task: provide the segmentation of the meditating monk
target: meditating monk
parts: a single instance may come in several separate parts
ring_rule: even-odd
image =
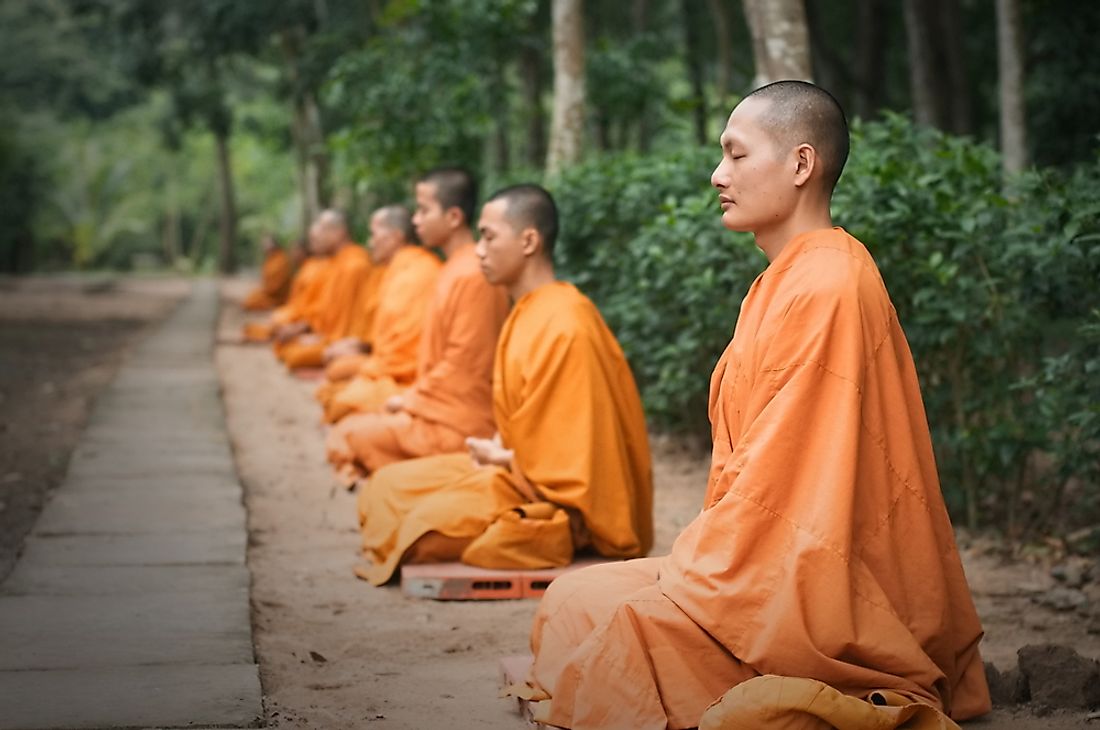
[[[352,241],[347,222],[342,213],[327,209],[318,216],[317,233],[320,240],[322,253],[329,256],[331,261],[323,286],[314,305],[303,319],[281,326],[276,333],[275,354],[291,369],[321,367],[324,363],[324,350],[329,343],[345,337],[367,334],[377,305],[377,287],[384,270],[373,265],[366,250]]]
[[[410,214],[403,206],[391,205],[378,210],[371,216],[371,255],[376,265],[386,269],[377,291],[378,304],[370,333],[362,338],[348,338],[331,344],[326,351],[326,380],[318,389],[317,396],[323,407],[326,421],[332,423],[353,412],[372,412],[381,410],[388,398],[401,392],[413,382],[416,376],[418,349],[427,309],[442,265],[439,258],[423,247],[410,242],[414,235]]]
[[[318,226],[316,222],[310,226],[306,248],[296,247],[301,253],[286,303],[274,310],[266,321],[245,323],[243,330],[244,339],[254,342],[267,342],[273,340],[280,328],[295,322],[306,320],[314,310],[324,290],[324,285],[330,268],[331,258],[324,254]]]
[[[735,108],[721,137],[722,159],[712,176],[727,229],[751,232],[771,263],[753,283],[742,303],[732,341],[719,361],[711,381],[712,462],[703,509],[676,540],[669,556],[584,568],[555,580],[539,605],[531,640],[535,659],[526,685],[511,691],[535,701],[535,719],[562,728],[760,728],[897,728],[945,728],[988,711],[990,702],[978,646],[983,632],[969,592],[940,488],[913,359],[877,267],[862,243],[831,223],[830,198],[847,157],[849,141],[844,112],[830,94],[807,82],[783,81],[757,89]]]
[[[358,501],[364,551],[372,564],[361,574],[377,585],[387,582],[400,563],[457,560],[489,568],[545,568],[570,564],[576,550],[590,548],[600,555],[618,558],[643,556],[652,545],[652,486],[650,457],[643,410],[629,365],[594,304],[570,284],[556,280],[551,256],[558,229],[557,211],[551,195],[537,185],[521,185],[500,190],[485,204],[479,222],[480,238],[476,250],[487,281],[506,287],[515,303],[497,343],[493,375],[493,412],[498,434],[493,438],[467,438],[468,453],[432,456],[383,467],[362,485]]]
[[[261,267],[259,286],[248,293],[242,301],[242,307],[249,311],[260,311],[272,309],[285,303],[288,295],[293,271],[291,257],[278,244],[274,236],[266,234],[261,237],[261,246],[264,257]]]
[[[412,220],[423,245],[440,249],[445,257],[426,316],[420,342],[416,378],[406,393],[389,398],[382,413],[351,414],[335,425],[327,435],[327,455],[339,474],[351,485],[359,477],[393,461],[462,450],[468,436],[488,437],[493,434],[491,379],[494,347],[509,305],[505,289],[489,284],[481,273],[470,223],[476,207],[476,184],[470,173],[458,168],[442,168],[426,174],[415,186],[416,211]]]

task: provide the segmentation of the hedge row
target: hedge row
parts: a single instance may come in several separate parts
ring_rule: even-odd
[[[906,118],[894,116],[853,127],[853,154],[834,198],[834,220],[868,245],[882,272],[916,357],[946,496],[957,518],[974,527],[993,524],[1012,531],[1068,527],[1095,517],[1100,504],[1100,161],[1091,159],[1073,171],[1034,172],[1002,185],[998,154],[987,145],[914,127]],[[563,230],[557,253],[559,269],[597,302],[633,364],[652,427],[666,431],[704,433],[709,373],[730,336],[743,294],[767,262],[748,236],[731,234],[722,227],[709,175],[719,156],[716,148],[692,149],[661,157],[604,156],[569,170],[551,185],[562,212]]]

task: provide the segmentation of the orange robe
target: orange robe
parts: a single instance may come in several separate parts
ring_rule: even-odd
[[[260,285],[249,293],[242,302],[242,307],[246,310],[255,311],[272,309],[285,303],[288,295],[293,272],[289,256],[282,248],[274,248],[267,254],[261,268],[260,279]]]
[[[753,285],[744,300],[733,339],[720,360],[711,381],[712,465],[703,509],[678,538],[669,556],[583,569],[555,580],[540,605],[531,635],[535,659],[527,688],[538,703],[536,718],[566,728],[684,728],[697,726],[707,706],[730,688],[759,675],[811,678],[860,699],[878,690],[927,705],[960,720],[983,714],[991,708],[978,646],[983,633],[965,579],[939,485],[917,377],[909,348],[877,269],[865,247],[841,229],[815,231],[794,238]],[[801,724],[760,724],[755,727],[821,728],[808,719]],[[745,687],[750,695],[770,685],[756,682]],[[808,699],[796,692],[781,701],[795,703]]]
[[[371,345],[371,355],[350,355],[338,358],[326,368],[327,381],[319,388],[317,396],[324,409],[326,422],[334,422],[351,412],[368,412],[380,410],[387,399],[415,381],[419,343],[426,313],[442,264],[436,256],[421,247],[409,245],[399,249],[388,266],[377,291],[377,313],[373,318],[373,328],[360,338]]]
[[[366,250],[357,244],[347,242],[331,258],[330,270],[315,306],[311,307],[304,319],[310,326],[311,333],[274,347],[276,354],[289,368],[320,367],[323,363],[323,353],[327,344],[337,339],[356,335],[357,331],[366,331],[370,325],[367,313],[372,317],[378,301],[371,291],[377,289],[377,274],[372,275],[373,266]]]
[[[652,545],[652,484],[650,455],[642,405],[626,357],[594,305],[571,284],[558,282],[539,287],[517,301],[501,332],[494,361],[493,412],[503,446],[514,451],[513,465],[541,499],[544,506],[534,507],[516,486],[516,472],[497,466],[475,467],[467,453],[428,457],[382,467],[361,489],[358,501],[364,551],[372,563],[366,577],[378,586],[389,580],[408,548],[430,531],[452,538],[454,554],[435,555],[435,559],[455,559],[489,568],[544,568],[569,564],[574,551],[567,512],[576,515],[596,552],[618,558],[643,556]]]
[[[467,436],[489,437],[493,432],[491,381],[494,347],[508,308],[506,291],[485,281],[472,242],[454,252],[441,268],[420,339],[416,382],[404,394],[405,406],[403,412],[354,414],[342,420],[329,431],[326,444],[329,459],[339,470],[354,463],[368,472],[395,461],[462,450]]]
[[[331,266],[331,260],[326,257],[309,256],[299,267],[293,278],[286,303],[273,311],[268,321],[249,323],[244,326],[244,335],[246,339],[259,342],[265,342],[271,339],[276,326],[306,319],[317,303],[324,290],[324,286]]]

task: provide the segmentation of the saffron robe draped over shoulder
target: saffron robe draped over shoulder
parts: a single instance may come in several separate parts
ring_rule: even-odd
[[[594,305],[571,284],[556,282],[539,287],[518,300],[502,329],[496,352],[493,381],[493,413],[503,446],[514,451],[514,467],[543,501],[579,515],[595,550],[603,556],[623,558],[644,555],[652,545],[652,484],[650,455],[641,401],[625,356]],[[382,468],[363,486],[359,499],[364,551],[373,563],[366,576],[378,585],[389,580],[405,552],[422,536],[433,531],[453,539],[475,541],[461,558],[486,567],[547,567],[570,562],[572,555],[568,521],[562,513],[558,531],[549,524],[554,508],[541,516],[531,515],[523,527],[506,519],[495,532],[485,532],[496,520],[529,502],[515,486],[516,473],[498,466],[475,467],[466,453],[423,458]],[[493,537],[496,532],[526,530],[522,535],[534,544],[507,547]],[[564,556],[557,555],[562,541],[553,533],[564,536]],[[539,542],[540,534],[550,541],[545,548]],[[484,533],[487,543],[476,542]]]
[[[683,728],[696,726],[708,705],[731,687],[759,675],[809,678],[861,699],[877,691],[924,704],[959,721],[988,712],[990,705],[978,644],[983,633],[967,585],[938,482],[929,433],[911,353],[876,266],[864,246],[841,229],[815,231],[794,238],[753,285],[743,302],[734,337],[714,370],[709,398],[714,451],[703,511],[682,531],[668,557],[579,570],[554,581],[540,606],[531,637],[535,658],[528,684],[540,720],[566,728]],[[766,682],[745,685],[748,693],[775,686]],[[824,727],[810,722],[781,727]]]
[[[289,255],[282,248],[275,248],[267,253],[261,267],[259,286],[247,294],[242,303],[243,308],[251,311],[268,310],[284,304],[288,297],[293,271]]]
[[[491,385],[492,365],[497,337],[508,310],[508,298],[504,288],[490,285],[481,272],[472,242],[454,251],[440,270],[419,343],[416,380],[404,394],[405,404],[402,413],[366,413],[349,415],[330,429],[326,442],[328,458],[338,470],[354,462],[369,472],[394,461],[461,450],[467,436],[489,437],[493,432]]]
[[[364,331],[369,330],[370,324],[365,318],[372,315],[378,301],[371,289],[377,289],[377,274],[372,274],[374,267],[366,250],[355,243],[345,243],[331,258],[330,270],[315,306],[311,307],[305,318],[311,330],[310,336],[282,344],[275,349],[277,356],[292,368],[323,366],[324,348],[329,342],[356,334],[356,327]]]
[[[426,313],[442,264],[436,256],[419,246],[407,245],[398,250],[386,268],[380,283],[375,289],[376,311],[373,315],[371,329],[360,338],[371,345],[370,355],[347,355],[333,361],[326,369],[327,381],[319,388],[317,396],[325,410],[326,420],[332,423],[351,412],[369,412],[379,410],[388,398],[413,382],[416,376],[418,349]]]
[[[309,256],[298,268],[292,280],[288,297],[286,303],[272,312],[268,321],[248,323],[244,326],[244,335],[246,339],[261,342],[270,340],[277,325],[306,320],[315,308],[324,288],[325,281],[330,271],[331,259],[325,257]]]

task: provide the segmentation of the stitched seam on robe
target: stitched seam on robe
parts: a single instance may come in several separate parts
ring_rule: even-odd
[[[863,560],[854,555],[846,557],[820,535],[801,524],[790,520],[742,492],[732,490],[726,494],[732,494],[752,504],[773,517],[778,519],[799,531],[810,535],[818,539],[817,545],[832,553],[842,562],[846,565],[850,565],[856,557],[861,565]],[[882,604],[861,592],[853,582],[851,586],[853,595],[870,605],[886,612],[893,616],[898,616],[891,606]]]
[[[870,268],[867,262],[849,250],[833,246],[817,245],[807,247],[797,253],[796,257],[791,259],[787,266],[774,272],[775,276],[786,272],[795,266],[798,258],[814,251],[828,251],[838,253],[853,259],[864,268]],[[770,273],[766,269],[763,275]]]
[[[781,366],[760,369],[759,374],[781,372],[788,369],[808,364],[814,364],[826,372],[850,383],[859,393],[862,400],[863,393],[862,386],[849,378],[832,370],[818,360],[810,359],[796,362]],[[886,332],[872,349],[864,365],[865,369],[873,365],[881,348],[891,337],[890,325],[893,323],[896,313],[892,313],[890,318],[887,322]],[[740,376],[740,371],[736,374]]]

